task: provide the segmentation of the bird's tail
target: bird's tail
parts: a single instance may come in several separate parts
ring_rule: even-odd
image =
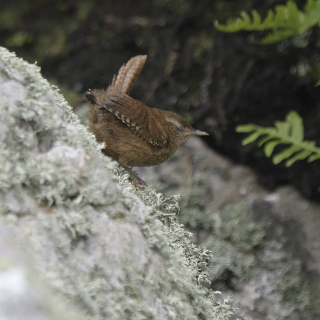
[[[112,84],[108,87],[107,92],[107,96],[117,95],[121,93],[129,94],[143,67],[147,58],[147,55],[139,55],[132,58],[125,64],[119,69],[118,75],[113,77]]]

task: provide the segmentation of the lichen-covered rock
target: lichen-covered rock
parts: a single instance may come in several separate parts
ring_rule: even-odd
[[[2,223],[32,263],[32,269],[37,275],[36,280],[49,289],[48,293],[66,301],[68,310],[82,315],[83,319],[226,319],[234,312],[227,301],[219,301],[212,292],[201,286],[201,282],[209,280],[205,269],[209,252],[190,243],[190,236],[176,220],[176,215],[179,210],[176,197],[165,199],[153,190],[135,191],[128,181],[127,175],[119,175],[114,164],[100,153],[101,146],[96,143],[94,138],[80,123],[56,88],[51,86],[41,77],[39,68],[15,57],[4,48],[0,48],[0,212]],[[40,297],[40,304],[46,302]],[[49,315],[46,319],[55,317]]]

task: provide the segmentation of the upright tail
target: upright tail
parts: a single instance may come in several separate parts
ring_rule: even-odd
[[[125,64],[121,67],[119,71],[117,76],[114,76],[112,83],[108,88],[107,91],[108,96],[116,95],[122,93],[129,94],[143,67],[147,58],[147,55],[139,55],[132,58]]]

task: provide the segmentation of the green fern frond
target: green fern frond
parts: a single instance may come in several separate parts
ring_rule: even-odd
[[[252,10],[250,14],[243,12],[241,13],[239,18],[229,20],[226,25],[221,24],[217,21],[214,23],[216,28],[221,31],[230,32],[236,32],[241,30],[256,31],[271,30],[264,38],[256,41],[261,44],[268,44],[280,41],[290,37],[296,34],[299,34],[320,23],[320,0],[308,0],[304,8],[304,11],[299,10],[294,1],[290,0],[284,5],[277,5],[274,10],[270,9],[263,20],[260,15],[256,10]]]
[[[255,141],[259,138],[261,138],[258,143],[258,147],[264,146],[264,151],[267,157],[271,156],[276,146],[281,144],[290,145],[282,151],[274,155],[272,158],[273,163],[277,164],[284,160],[286,160],[285,166],[290,167],[295,161],[307,159],[309,163],[320,158],[320,148],[316,147],[314,141],[310,141],[304,140],[304,129],[302,119],[297,112],[293,111],[286,116],[286,121],[275,121],[275,127],[270,127],[264,128],[253,124],[241,125],[236,128],[236,132],[251,133],[248,137],[243,140],[241,144],[245,145]]]

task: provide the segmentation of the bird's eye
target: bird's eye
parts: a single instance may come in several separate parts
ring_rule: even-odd
[[[176,124],[176,129],[181,132],[182,131],[182,127],[178,124]]]

